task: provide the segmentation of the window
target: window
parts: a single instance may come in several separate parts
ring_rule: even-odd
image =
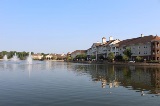
[[[144,51],[144,54],[147,54],[147,51]]]
[[[144,48],[147,48],[147,45],[144,45]]]
[[[140,52],[139,53],[140,55]]]

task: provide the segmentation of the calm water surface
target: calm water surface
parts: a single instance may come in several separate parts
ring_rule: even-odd
[[[160,106],[160,67],[152,67],[118,66],[100,65],[72,63],[61,62],[43,61],[34,61],[32,65],[27,64],[23,61],[15,63],[11,62],[6,62],[0,61],[0,106],[136,106]]]

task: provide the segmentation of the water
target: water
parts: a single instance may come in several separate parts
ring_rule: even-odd
[[[26,61],[22,61],[21,64],[5,64],[2,62],[0,62],[0,106],[61,106],[136,106],[159,106],[160,104],[160,81],[159,83],[160,77],[160,67],[151,67],[119,66],[97,65],[85,64],[73,63],[59,62],[45,61],[41,62],[39,61],[35,61],[31,64],[26,64]]]

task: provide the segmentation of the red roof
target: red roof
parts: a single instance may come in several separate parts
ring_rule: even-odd
[[[160,41],[160,37],[156,35],[152,40],[153,41]]]

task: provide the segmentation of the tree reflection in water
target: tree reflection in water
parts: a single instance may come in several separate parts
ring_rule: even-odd
[[[101,82],[102,88],[106,88],[107,85],[110,88],[122,86],[136,91],[137,92],[141,92],[142,97],[145,93],[152,94],[160,94],[160,67],[156,67],[138,66],[128,66],[116,65],[118,66],[110,65],[103,65],[93,64],[92,65],[76,64],[73,70],[77,72],[78,73],[82,73],[89,74],[91,77],[92,81],[97,82]]]

